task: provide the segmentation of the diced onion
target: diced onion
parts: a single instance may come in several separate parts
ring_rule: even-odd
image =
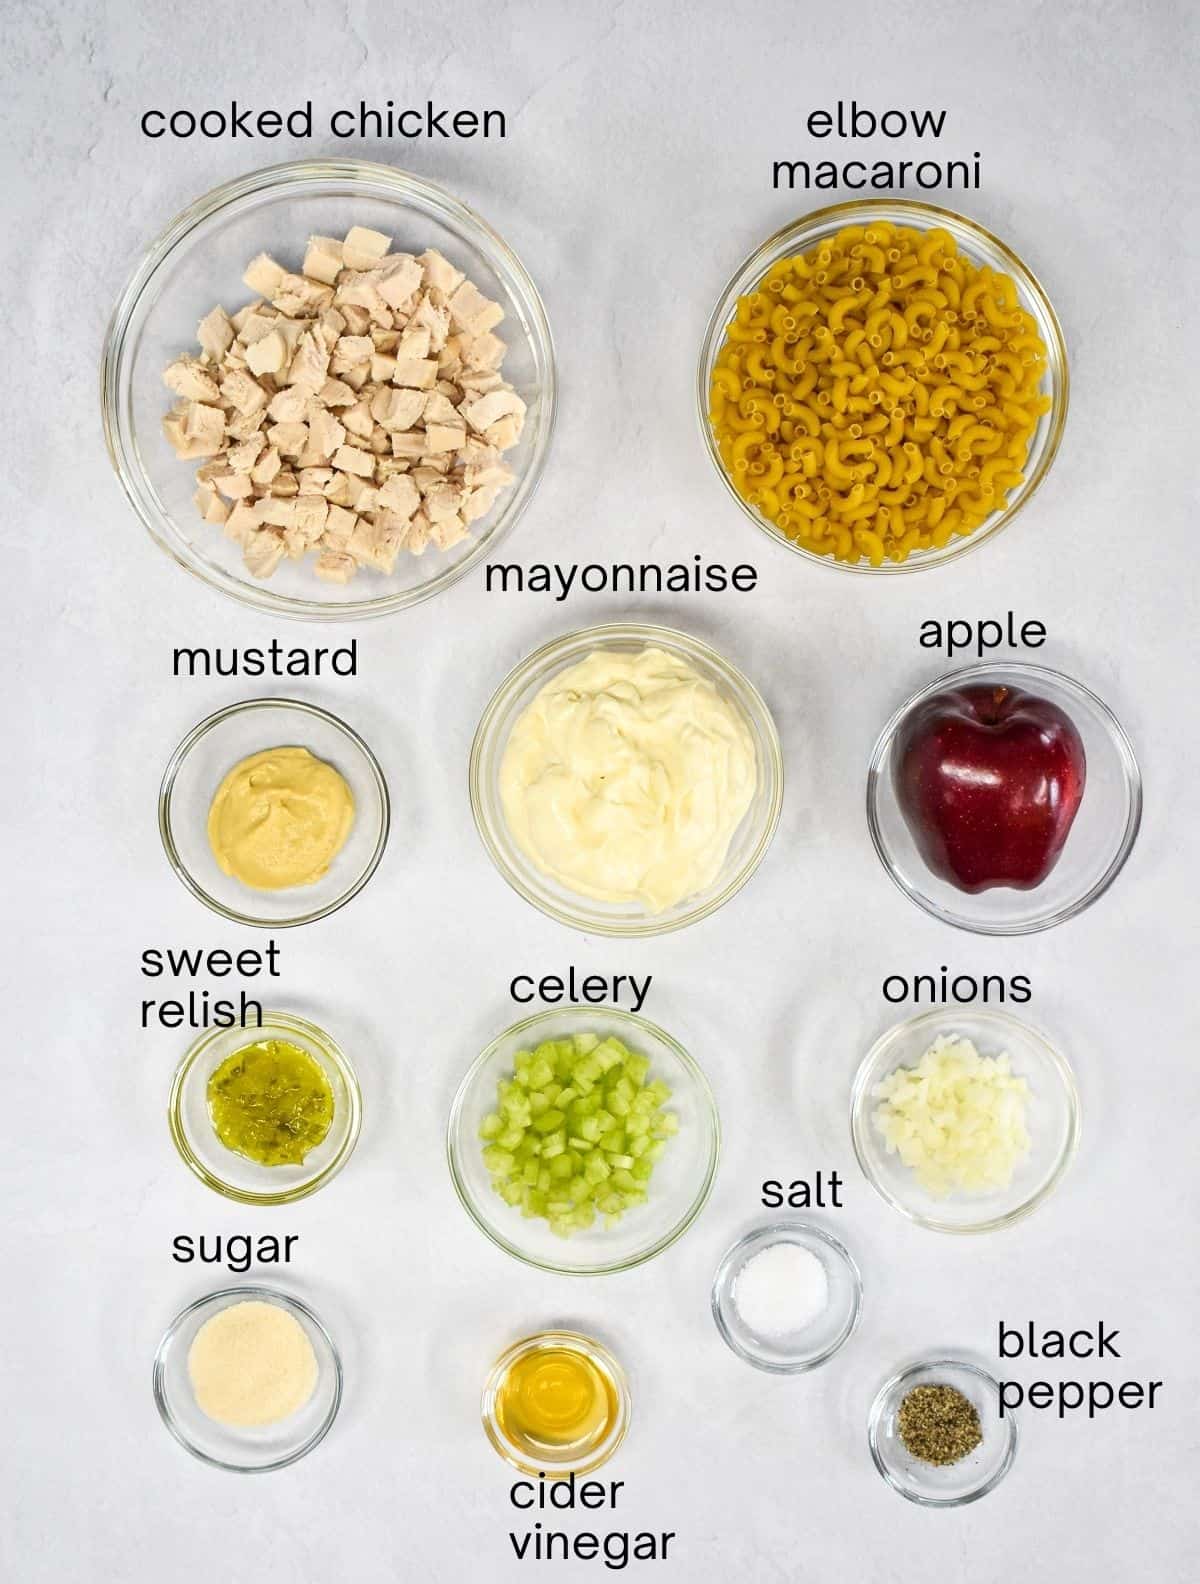
[[[957,1190],[977,1194],[1006,1189],[1031,1146],[1025,1120],[1028,1084],[1013,1074],[1009,1055],[982,1056],[969,1039],[941,1035],[912,1068],[899,1067],[874,1087],[873,1094],[880,1101],[872,1116],[890,1154],[897,1154],[931,1196],[942,1199]]]

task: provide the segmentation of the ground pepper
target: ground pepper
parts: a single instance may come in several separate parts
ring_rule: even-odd
[[[944,1466],[959,1462],[979,1445],[983,1438],[979,1415],[975,1407],[963,1393],[948,1385],[936,1384],[915,1387],[902,1400],[898,1414],[898,1430],[903,1444],[912,1456],[928,1464]]]

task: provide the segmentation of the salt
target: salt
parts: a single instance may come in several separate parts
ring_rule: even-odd
[[[784,1241],[769,1246],[754,1255],[738,1273],[732,1288],[733,1303],[746,1326],[758,1336],[776,1337],[804,1329],[820,1316],[828,1305],[829,1287],[826,1269],[820,1258],[806,1248],[794,1243]]]

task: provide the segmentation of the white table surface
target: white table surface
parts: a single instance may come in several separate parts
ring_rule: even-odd
[[[664,1576],[684,1580],[1155,1580],[1194,1577],[1197,1541],[1197,1024],[1195,644],[1195,32],[1184,0],[1084,5],[774,7],[775,31],[719,5],[342,4],[263,17],[255,8],[50,2],[5,16],[3,115],[9,245],[5,653],[11,716],[5,790],[10,914],[4,1101],[0,1574],[17,1581],[527,1579],[510,1556],[508,1482],[476,1419],[484,1370],[512,1336],[565,1319],[599,1329],[629,1363],[636,1422],[613,1470],[627,1491],[609,1526],[677,1531]],[[493,220],[543,289],[561,360],[561,415],[543,487],[505,552],[510,560],[748,558],[762,573],[754,595],[648,600],[484,596],[481,572],[415,612],[359,627],[360,678],[294,688],[342,713],[373,742],[393,783],[397,815],[384,869],[345,913],[282,938],[281,998],[327,1022],[359,1064],[367,1119],[353,1164],[328,1192],[280,1213],[231,1208],[182,1170],[163,1122],[168,1078],[189,1036],[139,1029],[143,946],[262,944],[204,911],[170,876],[154,824],[156,786],[170,748],[208,710],[266,688],[170,677],[172,644],[327,641],[329,633],[259,618],[185,577],[149,543],[117,490],[100,438],[95,366],[110,305],[151,235],[196,194],[252,166],[330,148],[330,143],[146,143],[136,128],[143,108],[218,105],[232,96],[257,104],[439,103],[506,110],[506,142],[344,146],[441,180]],[[860,152],[804,137],[803,115],[837,100],[947,109],[941,158],[982,152],[983,189],[956,200],[1029,259],[1059,309],[1072,356],[1072,407],[1061,455],[1035,504],[1000,539],[939,573],[876,583],[820,570],[769,545],[732,509],[702,453],[693,416],[693,364],[706,315],[733,264],[773,228],[819,201],[770,191],[771,160]],[[473,830],[465,789],[466,750],[481,707],[510,663],[555,632],[628,614],[664,617],[712,639],[758,682],[776,713],[788,760],[786,812],[762,872],[719,916],[683,934],[630,946],[575,936],[526,907],[493,872]],[[922,619],[1013,611],[1048,624],[1043,660],[1080,676],[1115,707],[1141,754],[1146,820],[1128,869],[1102,904],[1055,932],[999,943],[943,929],[890,886],[871,850],[861,811],[864,766],[877,727],[905,692],[940,669],[915,640]],[[659,1260],[624,1277],[576,1282],[523,1269],[485,1241],[456,1204],[442,1156],[445,1109],[468,1059],[511,1018],[510,976],[585,968],[655,974],[647,1011],[691,1046],[718,1090],[726,1145],[717,1191],[691,1234]],[[845,1125],[848,1082],[862,1049],[891,1022],[882,977],[941,966],[1032,976],[1031,1018],[1059,1038],[1076,1066],[1086,1113],[1079,1161],[1048,1207],[1007,1234],[959,1241],[910,1227],[857,1174]],[[202,1467],[170,1441],[150,1400],[150,1357],[168,1319],[221,1277],[171,1263],[175,1233],[298,1232],[288,1283],[326,1315],[346,1355],[345,1409],[320,1451],[284,1473],[248,1481]],[[943,1345],[992,1360],[998,1319],[1119,1326],[1126,1356],[1098,1373],[1164,1381],[1159,1407],[1091,1422],[1025,1414],[1015,1470],[984,1503],[928,1513],[897,1499],[870,1466],[863,1424],[876,1386],[901,1361]],[[756,1219],[761,1178],[843,1171],[847,1208],[821,1219],[857,1253],[868,1289],[862,1328],[835,1363],[806,1380],[760,1376],[724,1349],[708,1314],[709,1279],[726,1244]],[[558,1564],[549,1577],[601,1577],[599,1562]],[[876,140],[867,157],[914,152]]]

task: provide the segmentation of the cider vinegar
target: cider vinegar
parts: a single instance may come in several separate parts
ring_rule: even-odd
[[[499,1360],[484,1392],[484,1424],[497,1450],[519,1469],[557,1474],[580,1473],[595,1468],[608,1457],[625,1433],[629,1412],[628,1394],[621,1368],[606,1350],[586,1337],[566,1332],[545,1332],[520,1341]]]

